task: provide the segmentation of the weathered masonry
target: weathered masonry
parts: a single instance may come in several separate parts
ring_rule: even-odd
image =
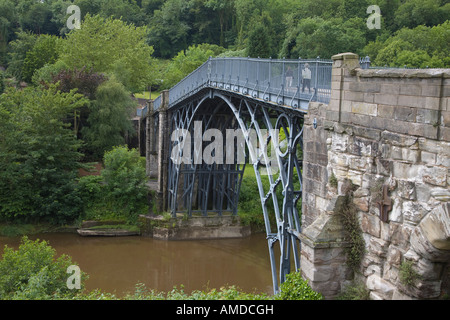
[[[304,124],[304,147],[303,180],[301,272],[315,290],[322,292],[328,298],[332,298],[355,278],[363,283],[370,291],[370,299],[435,299],[449,289],[450,263],[450,69],[413,70],[397,69],[361,69],[356,55],[347,53],[333,56],[331,100],[329,104],[311,103]],[[354,272],[346,263],[350,258],[348,251],[354,245],[346,235],[346,225],[340,217],[343,207],[356,215],[364,246]]]

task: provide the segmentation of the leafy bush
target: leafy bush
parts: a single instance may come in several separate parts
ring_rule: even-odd
[[[287,275],[285,282],[280,285],[280,291],[276,298],[280,300],[322,300],[323,296],[319,293],[312,290],[307,281],[302,278],[300,272],[294,272]]]
[[[63,255],[55,259],[56,252],[46,241],[30,240],[24,236],[17,251],[5,245],[4,253],[0,262],[0,299],[44,299],[67,298],[72,297],[80,292],[76,290],[72,290],[67,287],[67,279],[71,275],[67,273],[67,268],[73,264],[70,257]],[[83,289],[83,283],[85,279],[85,274],[81,273],[81,283]]]
[[[148,189],[146,185],[147,179],[145,168],[145,159],[141,158],[137,150],[121,146],[105,153],[103,161],[105,167],[100,176],[86,176],[79,179],[79,191],[84,203],[85,214],[84,218],[97,219],[126,218],[127,222],[132,224],[136,222],[139,215],[148,213],[148,204],[147,199]]]
[[[87,102],[82,96],[74,93],[62,93],[54,86],[50,86],[47,90],[28,88],[24,90],[16,90],[12,88],[0,96],[0,177],[0,219],[18,222],[34,222],[45,221],[57,224],[69,222],[78,216],[81,203],[76,190],[75,180],[80,164],[82,154],[78,152],[81,142],[77,140],[72,131],[64,121],[73,115],[73,110],[82,106]]]
[[[413,268],[414,263],[415,262],[406,260],[401,263],[399,271],[399,275],[400,281],[401,283],[407,286],[414,286],[418,280],[422,279],[421,278],[420,274]]]
[[[338,296],[337,299],[340,300],[369,300],[370,298],[370,292],[366,287],[364,283],[360,281],[353,281],[353,282],[347,285]]]
[[[198,290],[194,290],[190,293],[186,293],[184,290],[184,286],[182,284],[179,288],[175,286],[172,290],[166,293],[162,292],[158,292],[154,290],[150,290],[144,286],[146,284],[138,283],[135,288],[135,292],[131,294],[126,295],[124,299],[127,300],[266,300],[270,298],[269,296],[263,293],[247,293],[243,291],[235,286],[228,286],[217,289]]]

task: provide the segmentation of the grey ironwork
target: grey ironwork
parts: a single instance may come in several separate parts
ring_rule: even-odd
[[[332,60],[318,59],[284,59],[280,60],[252,58],[211,58],[169,90],[169,107],[173,106],[196,92],[208,87],[226,90],[274,104],[286,106],[302,110],[307,110],[309,101],[316,101],[328,103],[331,95],[331,76]],[[312,76],[311,83],[311,92],[302,92],[302,71],[307,63],[310,68]],[[287,83],[286,74],[289,67],[294,75],[291,83]],[[158,110],[161,104],[161,96],[154,100],[154,110]]]
[[[170,90],[168,110],[170,127],[169,132],[177,134],[170,142],[170,156],[168,172],[168,207],[173,217],[184,215],[188,217],[195,215],[228,214],[237,215],[239,194],[246,165],[252,165],[259,192],[264,219],[271,266],[274,292],[278,292],[279,286],[290,271],[292,261],[296,271],[300,269],[300,245],[299,235],[301,231],[299,208],[302,191],[302,149],[303,120],[310,101],[329,102],[331,87],[331,62],[319,59],[309,60],[284,60],[237,58],[217,58],[209,60]],[[239,133],[242,139],[234,138],[231,146],[228,140],[222,154],[214,149],[215,162],[208,162],[202,157],[205,149],[211,142],[203,140],[203,132],[213,128],[225,138],[230,130]],[[311,92],[302,92],[302,70],[307,63],[311,71]],[[278,268],[275,253],[275,243],[279,243],[280,256]],[[160,96],[153,104],[157,115],[162,100]],[[239,151],[244,151],[245,160],[239,159]],[[286,79],[286,75],[292,75],[292,79]],[[279,141],[279,136],[286,137]],[[223,145],[225,140],[217,144]]]

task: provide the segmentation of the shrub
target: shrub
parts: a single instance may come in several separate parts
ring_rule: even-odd
[[[84,202],[85,217],[97,219],[125,218],[129,224],[135,224],[139,215],[148,213],[148,204],[147,199],[148,189],[146,185],[147,179],[145,167],[145,159],[141,158],[137,150],[121,146],[105,153],[103,162],[105,167],[102,171],[101,176],[86,176],[79,179],[79,191]]]
[[[370,298],[370,293],[363,282],[353,281],[353,282],[346,286],[338,296],[337,299],[340,300],[369,300]]]
[[[73,264],[70,257],[65,255],[55,258],[57,252],[45,241],[38,240],[33,241],[24,236],[17,251],[5,245],[4,253],[0,262],[0,299],[40,299],[69,298],[78,294],[79,290],[70,290],[67,286],[67,279],[71,275],[67,273],[67,268]],[[85,274],[81,273],[81,279],[82,289],[85,278]]]
[[[399,274],[400,282],[405,285],[408,286],[413,286],[421,277],[419,273],[413,268],[414,262],[412,261],[405,261],[400,264]]]
[[[323,296],[319,293],[312,290],[307,281],[302,278],[300,272],[294,272],[286,275],[286,280],[280,286],[280,292],[278,293],[276,298],[280,300],[322,300]]]

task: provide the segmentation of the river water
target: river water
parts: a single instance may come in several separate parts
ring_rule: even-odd
[[[129,292],[134,292],[136,283],[144,283],[147,288],[166,292],[172,290],[174,286],[184,285],[185,292],[218,288],[225,285],[234,285],[247,292],[263,292],[273,294],[269,256],[267,246],[267,241],[264,234],[256,234],[240,239],[229,239],[186,241],[166,241],[136,236],[132,237],[82,237],[77,234],[67,233],[46,233],[28,237],[32,239],[46,240],[56,250],[58,255],[66,254],[72,257],[72,261],[79,265],[80,269],[89,275],[86,284],[86,290],[100,289],[104,292],[113,293],[120,297]],[[3,253],[4,244],[16,249],[20,243],[20,237],[12,238],[0,237],[0,253]]]

